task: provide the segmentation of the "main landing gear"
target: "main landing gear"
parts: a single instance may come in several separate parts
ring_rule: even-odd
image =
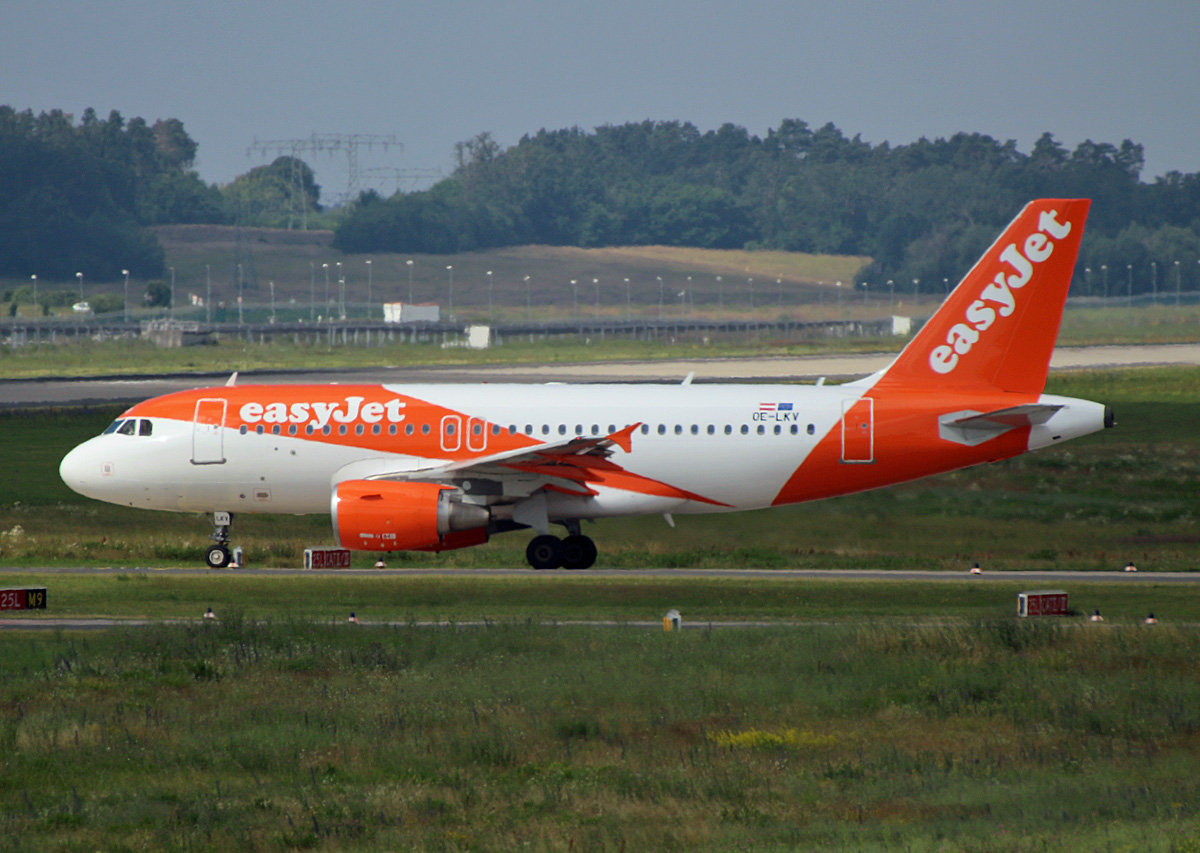
[[[539,535],[530,542],[526,550],[526,558],[532,568],[540,570],[563,568],[570,570],[586,569],[593,566],[597,557],[597,549],[592,539],[580,533],[579,522],[574,520],[564,522],[569,535],[562,539],[549,534]]]
[[[219,569],[228,567],[231,561],[231,552],[229,548],[230,530],[232,523],[232,513],[219,511],[213,513],[213,523],[216,531],[209,536],[216,543],[208,548],[205,555],[206,564],[211,568]]]

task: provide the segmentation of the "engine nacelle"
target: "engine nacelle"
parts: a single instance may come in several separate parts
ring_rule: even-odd
[[[486,507],[462,503],[454,498],[461,493],[445,484],[375,480],[347,480],[336,485],[331,500],[331,513],[335,535],[341,548],[368,551],[389,551],[412,550],[440,551],[480,544],[487,541],[487,526],[491,515]]]

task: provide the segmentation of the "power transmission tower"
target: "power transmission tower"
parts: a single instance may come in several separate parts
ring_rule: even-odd
[[[357,198],[360,184],[360,171],[358,163],[359,149],[364,146],[369,150],[377,146],[386,151],[392,148],[404,148],[394,134],[373,134],[353,133],[315,134],[303,139],[255,141],[247,150],[247,157],[256,151],[268,156],[271,152],[286,153],[292,158],[290,179],[291,187],[288,210],[289,230],[297,214],[301,219],[303,231],[307,229],[308,200],[303,184],[303,171],[300,166],[301,154],[307,153],[344,151],[348,158],[348,175],[346,193],[330,197],[344,203]]]
[[[443,177],[443,173],[436,169],[402,169],[391,167],[380,167],[363,170],[360,174],[367,178],[376,178],[394,185],[394,193],[409,192],[414,191],[419,183],[423,181],[435,182]]]

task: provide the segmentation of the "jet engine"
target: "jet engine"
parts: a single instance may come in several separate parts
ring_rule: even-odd
[[[436,483],[398,482],[379,480],[347,480],[337,484],[330,501],[334,531],[340,547],[366,551],[394,551],[409,550],[440,551],[486,543],[490,513],[486,507],[462,503],[460,492],[451,486]]]

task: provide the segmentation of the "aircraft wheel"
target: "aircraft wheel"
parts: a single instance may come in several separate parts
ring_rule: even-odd
[[[558,569],[563,563],[563,542],[553,535],[539,535],[532,540],[527,547],[526,558],[533,569]]]
[[[597,557],[597,549],[592,539],[584,535],[573,535],[565,538],[562,542],[562,566],[567,569],[587,569],[594,565]]]
[[[231,553],[224,545],[213,545],[207,551],[205,557],[208,566],[215,569],[226,568],[229,564],[231,560]]]

